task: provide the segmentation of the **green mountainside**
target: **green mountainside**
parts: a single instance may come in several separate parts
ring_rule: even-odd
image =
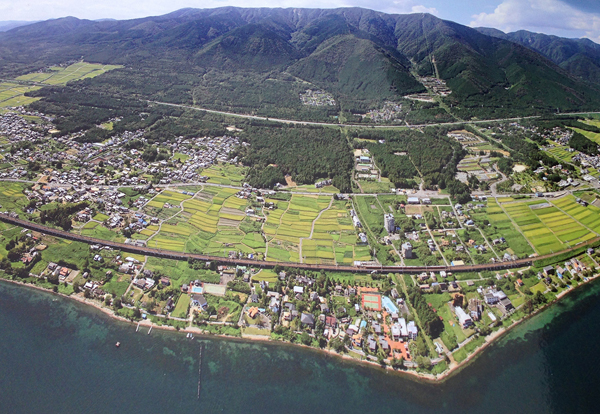
[[[482,28],[476,28],[483,34],[508,40],[522,45],[538,52],[552,61],[570,73],[583,79],[596,83],[600,83],[600,46],[588,39],[572,39],[537,33],[522,30],[510,33],[505,33],[496,29]]]
[[[187,104],[196,103],[224,110],[237,110],[279,116],[294,113],[313,119],[331,119],[331,109],[361,114],[382,106],[385,101],[401,101],[403,96],[427,91],[419,77],[437,77],[446,82],[452,94],[435,96],[435,102],[425,109],[439,117],[443,108],[453,108],[453,115],[461,119],[575,110],[596,109],[600,104],[600,87],[592,74],[596,67],[592,56],[582,57],[567,53],[538,53],[515,42],[425,14],[393,15],[357,8],[329,9],[246,9],[226,7],[215,9],[185,9],[162,16],[123,21],[89,21],[70,17],[37,23],[0,33],[0,77],[9,78],[75,60],[125,65],[124,69],[108,73],[101,79],[90,81],[90,85],[120,85],[113,92],[129,96]],[[318,109],[302,106],[298,94],[307,89],[321,89],[335,97],[335,106]],[[423,109],[418,102],[404,105],[414,112]]]

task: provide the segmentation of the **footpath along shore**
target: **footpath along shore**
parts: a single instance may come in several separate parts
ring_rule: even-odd
[[[215,334],[205,331],[198,327],[188,327],[178,330],[173,326],[157,324],[149,320],[133,321],[116,314],[112,309],[104,306],[97,301],[85,298],[76,294],[67,295],[44,288],[33,284],[12,280],[0,278],[1,281],[32,288],[76,301],[85,305],[90,306],[117,320],[134,326],[138,324],[142,327],[187,333],[208,337],[219,337],[239,341],[254,341],[276,343],[301,347],[320,352],[352,362],[360,364],[365,364],[382,369],[389,370],[400,375],[406,375],[418,380],[433,383],[440,383],[450,378],[471,363],[490,345],[498,339],[523,322],[540,313],[558,302],[565,296],[598,278],[600,274],[596,274],[576,287],[563,291],[552,301],[537,309],[528,315],[506,327],[505,326],[485,337],[485,343],[459,363],[451,364],[445,372],[436,375],[409,370],[400,370],[387,366],[383,367],[377,362],[366,360],[360,360],[347,355],[338,353],[330,349],[319,349],[300,344],[293,344],[286,342],[274,340],[268,337],[257,335],[245,335],[241,338],[220,334]]]

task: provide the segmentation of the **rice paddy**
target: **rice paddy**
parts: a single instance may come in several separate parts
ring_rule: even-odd
[[[47,72],[37,72],[17,77],[16,80],[21,81],[26,81],[46,84],[49,85],[63,85],[71,81],[92,78],[114,69],[120,68],[122,66],[109,65],[93,64],[82,62],[78,62],[65,68],[61,67],[51,67]]]
[[[52,67],[48,71],[32,73],[17,77],[15,82],[8,81],[0,83],[0,107],[9,107],[24,106],[36,101],[40,98],[24,97],[25,93],[40,89],[41,86],[36,84],[51,85],[63,85],[71,81],[95,77],[108,71],[119,68],[121,66],[93,64],[80,62],[64,68],[60,67]]]
[[[161,226],[151,226],[141,231],[140,236],[147,239],[148,247],[224,256],[239,255],[274,261],[302,262],[320,264],[351,264],[356,260],[371,260],[369,246],[356,246],[357,236],[345,201],[334,201],[331,196],[307,195],[292,195],[290,201],[266,199],[267,206],[273,202],[274,208],[267,208],[255,202],[238,197],[236,189],[207,186],[193,194],[167,190],[154,197],[144,208],[148,213],[168,215]]]
[[[503,207],[524,235],[533,245],[539,254],[546,254],[559,251],[576,245],[596,237],[600,231],[600,209],[593,206],[584,207],[575,202],[575,198],[569,195],[558,200],[552,200],[550,203],[542,200],[523,202],[518,202],[503,204]]]

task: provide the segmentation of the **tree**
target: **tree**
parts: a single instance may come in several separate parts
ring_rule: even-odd
[[[537,291],[534,297],[533,303],[538,305],[543,304],[544,304],[547,302],[547,298],[543,295],[541,291]]]
[[[345,345],[339,337],[334,337],[329,343],[330,347],[337,353],[341,353],[345,352]]]
[[[533,312],[534,308],[534,304],[532,300],[532,299],[527,298],[523,305],[523,309],[527,314],[531,314]]]
[[[308,333],[304,332],[300,335],[300,342],[303,344],[309,346],[312,341],[312,339]]]
[[[79,293],[81,289],[80,288],[79,282],[75,281],[73,284],[73,289],[74,293]]]

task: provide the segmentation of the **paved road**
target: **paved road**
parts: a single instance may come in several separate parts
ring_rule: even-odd
[[[470,124],[482,124],[500,122],[515,121],[540,118],[542,116],[528,116],[508,118],[479,120],[462,121],[427,124],[403,125],[377,125],[328,123],[324,122],[314,122],[284,119],[253,115],[244,114],[215,110],[187,105],[147,100],[146,102],[151,103],[201,111],[228,116],[249,119],[262,120],[274,122],[301,125],[344,127],[373,128],[385,128],[383,129],[396,128],[402,129],[411,128],[421,128],[435,126],[446,126]],[[582,112],[577,113],[560,113],[554,115],[572,115],[599,114],[600,112]]]
[[[470,124],[482,124],[496,122],[516,121],[530,119],[537,119],[541,116],[532,116],[485,120],[463,121],[427,124],[403,125],[381,125],[347,124],[303,121],[275,118],[222,111],[187,105],[148,100],[147,102],[157,104],[195,110],[210,113],[227,116],[248,119],[260,120],[298,125],[324,126],[339,127],[377,128],[381,128],[388,129],[392,128],[397,129],[416,128],[420,128],[436,126],[446,126]]]

